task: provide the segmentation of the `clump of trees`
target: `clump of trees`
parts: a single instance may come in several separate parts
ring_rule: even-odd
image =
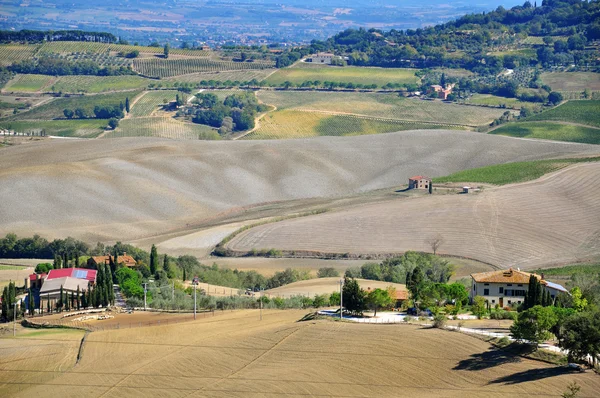
[[[268,109],[267,106],[258,103],[256,96],[251,92],[243,92],[245,93],[227,96],[222,103],[215,94],[210,93],[204,94],[200,93],[196,95],[192,121],[196,123],[208,125],[219,129],[219,134],[226,134],[236,131],[242,131],[252,129],[255,124],[255,118],[257,113],[264,112]]]

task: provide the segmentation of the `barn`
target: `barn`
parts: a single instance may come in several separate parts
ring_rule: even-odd
[[[50,270],[40,290],[40,296],[44,298],[56,299],[59,297],[61,288],[62,287],[64,292],[71,293],[71,292],[76,293],[79,287],[80,292],[86,291],[90,285],[95,284],[97,274],[96,270],[76,268],[66,268],[62,269],[58,269]]]
[[[414,176],[410,178],[409,179],[408,188],[411,189],[428,189],[431,185],[432,181],[430,177],[423,176],[417,175],[419,176]]]

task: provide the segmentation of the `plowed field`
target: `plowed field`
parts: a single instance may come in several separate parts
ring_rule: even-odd
[[[80,363],[71,369],[50,369],[32,359],[25,368],[20,362],[4,363],[3,367],[22,371],[0,373],[4,382],[13,383],[10,377],[29,378],[18,393],[10,389],[10,395],[17,397],[166,397],[301,397],[308,396],[331,397],[488,397],[525,396],[554,397],[561,395],[569,382],[576,381],[582,388],[579,397],[594,397],[600,389],[600,378],[592,373],[570,373],[564,368],[504,354],[492,349],[489,344],[467,335],[409,325],[380,325],[345,323],[329,321],[297,322],[307,311],[264,311],[263,320],[259,321],[258,310],[232,313],[175,325],[93,332],[87,338]],[[14,384],[0,384],[0,396],[8,388],[13,388]]]
[[[263,249],[300,250],[346,253],[402,252],[408,250],[431,251],[427,241],[438,234],[445,238],[440,253],[469,257],[499,266],[531,267],[542,264],[574,262],[600,256],[600,162],[573,166],[531,182],[489,189],[478,194],[429,196],[360,206],[346,210],[269,224],[251,229],[239,235],[228,244],[229,248],[237,250]]]
[[[225,211],[243,211],[245,207],[262,203],[320,197],[337,197],[406,184],[408,176],[423,174],[433,177],[447,175],[457,171],[491,164],[599,152],[598,146],[566,143],[539,142],[460,131],[419,131],[355,137],[323,137],[305,140],[240,141],[174,141],[139,137],[107,140],[56,140],[1,149],[0,159],[0,202],[11,204],[0,208],[0,235],[12,232],[26,236],[38,233],[48,238],[72,236],[94,242],[112,240],[127,241],[165,234],[211,218]]]

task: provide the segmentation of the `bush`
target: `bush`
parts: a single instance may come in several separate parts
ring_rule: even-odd
[[[446,316],[445,316],[441,314],[437,314],[433,319],[433,327],[442,329],[445,327],[447,320]]]
[[[500,320],[505,319],[516,320],[518,315],[516,312],[501,310],[503,309],[499,309],[492,311],[490,314],[490,319]]]
[[[35,273],[39,274],[44,273],[48,273],[49,271],[49,270],[53,269],[53,265],[50,263],[39,263],[35,268]]]
[[[317,275],[318,278],[333,277],[339,277],[340,275],[338,271],[332,267],[323,267],[318,270]]]

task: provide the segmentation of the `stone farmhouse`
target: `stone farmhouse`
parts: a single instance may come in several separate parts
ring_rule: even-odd
[[[430,177],[422,176],[414,176],[410,178],[409,179],[408,189],[428,189],[431,185],[432,181]]]
[[[491,307],[497,304],[502,307],[522,304],[528,291],[530,275],[534,275],[539,280],[545,291],[549,291],[550,295],[553,300],[561,293],[569,292],[563,286],[545,280],[543,275],[533,274],[510,268],[507,270],[503,270],[471,274],[472,280],[470,295],[471,300],[476,296],[483,296],[489,303]]]
[[[452,95],[452,91],[454,87],[454,85],[448,85],[445,87],[443,87],[439,85],[431,85],[428,90],[428,94],[435,93],[437,93],[439,99],[446,100],[451,93]]]
[[[88,259],[88,266],[92,268],[97,268],[98,264],[103,264],[107,265],[110,264],[110,256],[106,255],[107,256],[93,256]],[[117,264],[122,264],[127,267],[131,268],[136,266],[137,264],[136,260],[131,256],[124,252],[122,256],[117,256]]]

